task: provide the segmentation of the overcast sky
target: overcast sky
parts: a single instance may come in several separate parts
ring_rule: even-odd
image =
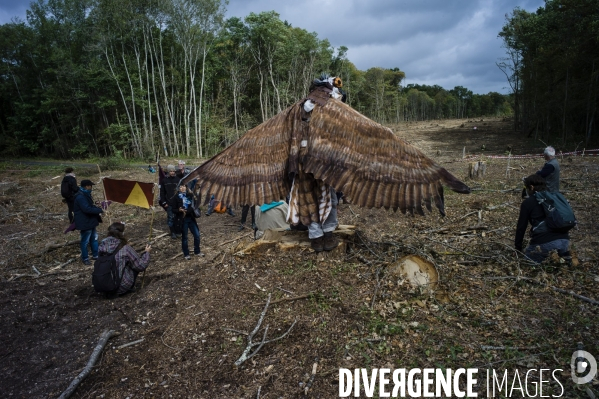
[[[348,59],[362,71],[373,67],[398,68],[407,74],[403,84],[436,84],[448,89],[463,86],[481,95],[492,91],[508,93],[506,77],[494,64],[506,54],[501,41],[497,36],[505,22],[505,15],[517,7],[531,12],[544,5],[544,0],[300,0],[230,0],[226,17],[236,16],[242,18],[252,12],[257,13],[274,10],[293,26],[317,33],[320,39],[328,39],[333,47],[348,46]],[[8,23],[14,16],[24,19],[28,2],[20,0],[0,0],[0,23]]]

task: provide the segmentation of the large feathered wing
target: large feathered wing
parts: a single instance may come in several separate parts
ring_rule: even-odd
[[[212,195],[229,205],[259,205],[286,198],[293,182],[289,177],[297,174],[299,162],[304,173],[310,174],[342,192],[354,204],[364,207],[389,208],[406,212],[423,214],[423,204],[429,211],[433,202],[444,215],[443,184],[460,193],[470,193],[468,187],[413,146],[394,135],[390,129],[374,122],[340,101],[331,99],[323,105],[317,105],[311,113],[309,122],[302,121],[302,116],[307,119],[299,102],[248,132],[229,147],[194,170],[182,180],[183,185],[196,178],[202,194]]]
[[[206,195],[206,201],[212,193],[216,198],[231,206],[251,204],[262,204],[285,199],[290,189],[290,183],[287,177],[291,137],[301,119],[296,118],[297,107],[291,107],[247,132],[243,136],[220,153],[208,160],[188,174],[180,183],[185,184],[197,178],[196,187],[201,191],[201,195]]]
[[[312,112],[309,130],[308,148],[302,160],[304,172],[313,174],[316,179],[320,179],[342,192],[353,203],[359,206],[391,209],[406,212],[424,214],[422,204],[429,210],[433,200],[440,211],[444,215],[443,184],[460,193],[469,193],[470,189],[446,170],[438,165],[415,147],[398,137],[389,129],[367,118],[347,105],[338,100],[329,100],[323,107],[316,106]]]

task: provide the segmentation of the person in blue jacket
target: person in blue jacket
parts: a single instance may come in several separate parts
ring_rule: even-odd
[[[96,228],[101,221],[102,208],[95,205],[91,194],[94,183],[89,180],[82,180],[80,184],[81,187],[74,200],[74,222],[77,230],[79,230],[81,239],[80,241],[81,255],[82,260],[85,265],[91,265],[87,247],[89,243],[92,251],[92,260],[98,259],[98,237]]]

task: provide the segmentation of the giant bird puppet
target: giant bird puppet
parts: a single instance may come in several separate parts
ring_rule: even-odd
[[[228,205],[261,205],[289,198],[288,222],[294,225],[301,224],[308,226],[312,223],[324,223],[331,209],[331,187],[340,192],[353,204],[363,207],[391,209],[424,215],[423,205],[431,212],[433,200],[441,214],[445,215],[444,208],[443,185],[459,193],[470,193],[470,188],[410,144],[393,134],[392,130],[372,121],[338,99],[342,80],[324,76],[314,81],[307,97],[251,130],[224,150],[195,169],[182,180],[181,185],[196,179],[196,194],[209,198],[211,194]]]

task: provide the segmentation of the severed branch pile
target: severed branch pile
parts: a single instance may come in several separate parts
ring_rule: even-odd
[[[256,355],[261,348],[266,344],[280,340],[284,338],[288,335],[295,325],[298,319],[295,319],[293,323],[285,333],[279,337],[271,340],[266,340],[266,336],[268,332],[269,326],[267,325],[264,330],[263,336],[260,342],[253,342],[253,338],[259,330],[267,312],[271,299],[271,294],[269,294],[266,304],[260,316],[257,324],[252,332],[247,335],[247,345],[241,356],[235,361],[234,366],[238,367],[246,361]],[[251,352],[254,347],[258,346],[255,351]]]

